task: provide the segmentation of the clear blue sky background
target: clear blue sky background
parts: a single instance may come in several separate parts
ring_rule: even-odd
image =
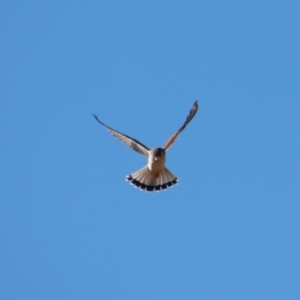
[[[300,184],[299,180],[300,78],[300,1],[85,1],[2,1],[0,5],[1,146],[0,235],[0,299],[300,299]],[[149,147],[162,145],[182,124],[189,110],[197,98],[201,109],[168,153],[167,167],[181,179],[179,185],[163,193],[148,193],[137,190],[124,181],[126,175],[144,166],[147,160],[115,139],[92,118],[95,112],[103,122],[139,140]]]

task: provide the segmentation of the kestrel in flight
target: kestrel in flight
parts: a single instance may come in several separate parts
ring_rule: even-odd
[[[135,139],[132,138],[109,127],[100,121],[96,115],[93,115],[97,121],[107,129],[110,133],[128,146],[135,151],[148,157],[148,164],[144,167],[136,172],[129,175],[125,178],[133,185],[141,189],[149,192],[162,190],[166,190],[167,188],[177,184],[177,177],[173,174],[165,167],[166,157],[166,152],[171,146],[174,142],[180,133],[184,130],[188,123],[192,120],[196,113],[198,109],[198,102],[196,101],[190,111],[184,123],[168,140],[163,147],[157,147],[150,149]]]

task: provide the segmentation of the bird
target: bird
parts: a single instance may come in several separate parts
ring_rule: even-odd
[[[126,180],[130,182],[135,187],[148,192],[164,190],[177,184],[178,178],[166,168],[165,164],[166,162],[166,152],[173,144],[179,135],[194,117],[198,110],[198,101],[195,101],[184,123],[167,141],[162,147],[155,147],[150,149],[137,140],[114,129],[106,125],[93,113],[93,117],[115,137],[135,151],[149,158],[146,166],[139,170],[131,174],[126,176]]]

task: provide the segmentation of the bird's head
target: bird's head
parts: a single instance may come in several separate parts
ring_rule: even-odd
[[[153,157],[154,162],[155,161],[158,161],[165,158],[165,150],[161,148],[153,148],[152,150],[151,148],[151,153]]]

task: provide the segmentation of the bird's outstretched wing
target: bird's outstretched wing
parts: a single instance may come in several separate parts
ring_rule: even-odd
[[[144,145],[138,141],[130,137],[111,128],[106,125],[99,120],[97,116],[93,114],[94,118],[102,125],[114,136],[124,143],[132,149],[139,153],[144,155],[147,156],[150,154],[148,153],[149,149]]]
[[[185,128],[188,124],[193,118],[197,112],[198,108],[198,101],[195,101],[195,102],[189,113],[189,114],[186,119],[186,120],[180,129],[172,135],[164,145],[162,148],[166,150],[171,147],[171,146],[174,142],[178,136]]]

